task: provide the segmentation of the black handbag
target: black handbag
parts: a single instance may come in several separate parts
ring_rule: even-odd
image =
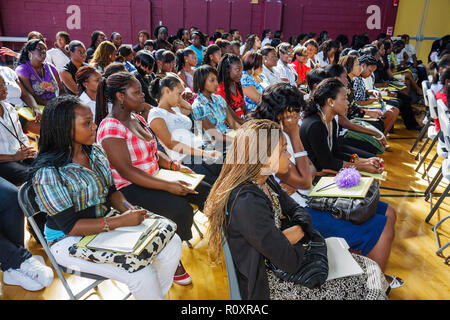
[[[285,281],[289,281],[306,287],[312,289],[319,287],[325,282],[328,277],[328,268],[327,247],[324,239],[317,230],[313,230],[313,234],[311,239],[302,239],[301,242],[306,251],[300,266],[297,272],[292,274],[284,271],[278,268],[271,262],[267,259],[267,264],[277,277]]]
[[[307,205],[309,208],[321,211],[329,211],[337,219],[341,219],[349,221],[354,224],[359,225],[371,219],[376,213],[380,195],[378,182],[374,179],[365,197],[363,198],[330,197],[309,197],[299,193],[303,197],[307,199]]]

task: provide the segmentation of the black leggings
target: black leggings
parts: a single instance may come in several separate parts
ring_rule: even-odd
[[[183,241],[188,240],[192,238],[193,210],[191,204],[198,206],[199,210],[203,210],[205,202],[211,189],[210,185],[202,181],[197,187],[196,190],[199,194],[189,194],[185,196],[176,195],[166,191],[145,188],[133,184],[123,188],[120,190],[128,201],[133,205],[137,205],[154,213],[170,219],[177,224],[177,233]]]
[[[34,159],[27,159],[23,161],[16,161],[0,162],[0,177],[2,177],[10,182],[15,185],[19,186],[29,179],[28,178],[29,170]]]

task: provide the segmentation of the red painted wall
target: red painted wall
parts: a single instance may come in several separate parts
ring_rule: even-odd
[[[78,39],[89,45],[91,32],[98,29],[103,30],[108,36],[114,31],[120,32],[125,43],[137,43],[136,33],[143,28],[152,32],[160,22],[168,26],[170,34],[175,34],[178,28],[195,26],[212,35],[217,28],[223,28],[226,32],[231,28],[239,29],[243,36],[251,32],[260,34],[264,28],[282,29],[286,40],[289,36],[309,32],[318,32],[328,30],[332,38],[341,33],[347,34],[350,39],[354,33],[367,32],[373,40],[379,32],[386,32],[389,26],[394,26],[397,8],[393,4],[393,0],[261,0],[254,4],[249,0],[87,0],[0,0],[0,36],[26,36],[29,31],[36,30],[44,34],[49,46],[53,45],[55,34],[62,29],[68,31],[73,39]],[[380,29],[369,30],[365,24],[370,15],[366,11],[370,5],[377,5],[380,9]],[[69,5],[77,5],[80,9],[80,29],[67,29],[66,22],[70,15],[66,12]]]

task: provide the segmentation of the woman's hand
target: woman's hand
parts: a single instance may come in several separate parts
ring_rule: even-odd
[[[206,157],[215,158],[217,159],[222,157],[224,155],[220,152],[215,150],[210,150],[212,151],[204,151],[203,156]]]
[[[316,176],[322,176],[333,175],[337,174],[337,171],[330,169],[323,169],[323,170],[316,173]]]
[[[138,209],[136,210],[130,210],[123,212],[119,217],[118,215],[117,220],[119,220],[120,226],[133,226],[140,225],[144,219],[148,218],[149,216],[147,210],[143,209]]]
[[[188,194],[197,194],[199,193],[194,190],[189,189],[188,187],[192,186],[191,185],[183,181],[177,181],[175,182],[171,182],[167,184],[167,191],[173,194],[184,196]]]
[[[299,130],[298,121],[300,119],[300,115],[299,114],[295,112],[286,111],[278,117],[280,122],[281,122],[284,133],[285,132],[289,135],[295,134],[299,134]]]
[[[21,161],[26,159],[33,158],[36,156],[36,151],[32,148],[34,147],[21,147],[13,156],[13,161]]]
[[[177,171],[179,171],[185,173],[191,174],[195,174],[195,172],[188,167],[183,165],[180,165],[180,166]]]
[[[285,192],[290,196],[296,192],[297,190],[297,189],[285,183],[281,182],[280,185]]]
[[[383,116],[383,112],[380,110],[365,110],[365,114],[371,117],[372,118],[378,118],[382,116]]]
[[[295,225],[284,230],[281,232],[284,234],[291,244],[291,245],[295,245],[297,243],[304,237],[304,233],[302,229],[299,225]]]
[[[0,50],[0,55],[4,55],[8,56],[17,57],[19,56],[19,53],[17,53],[10,49],[6,47],[1,47]]]
[[[37,122],[41,122],[42,118],[42,113],[40,109],[38,108],[34,108],[33,110],[33,114],[35,118],[36,123]]]

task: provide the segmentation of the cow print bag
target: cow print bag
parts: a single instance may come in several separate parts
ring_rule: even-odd
[[[80,247],[75,244],[69,247],[69,255],[96,263],[103,263],[112,264],[131,273],[142,269],[152,263],[153,259],[167,244],[175,234],[177,227],[176,223],[169,219],[159,215],[149,212],[150,219],[158,220],[159,224],[158,228],[159,232],[148,244],[139,255],[92,249],[85,247]]]

